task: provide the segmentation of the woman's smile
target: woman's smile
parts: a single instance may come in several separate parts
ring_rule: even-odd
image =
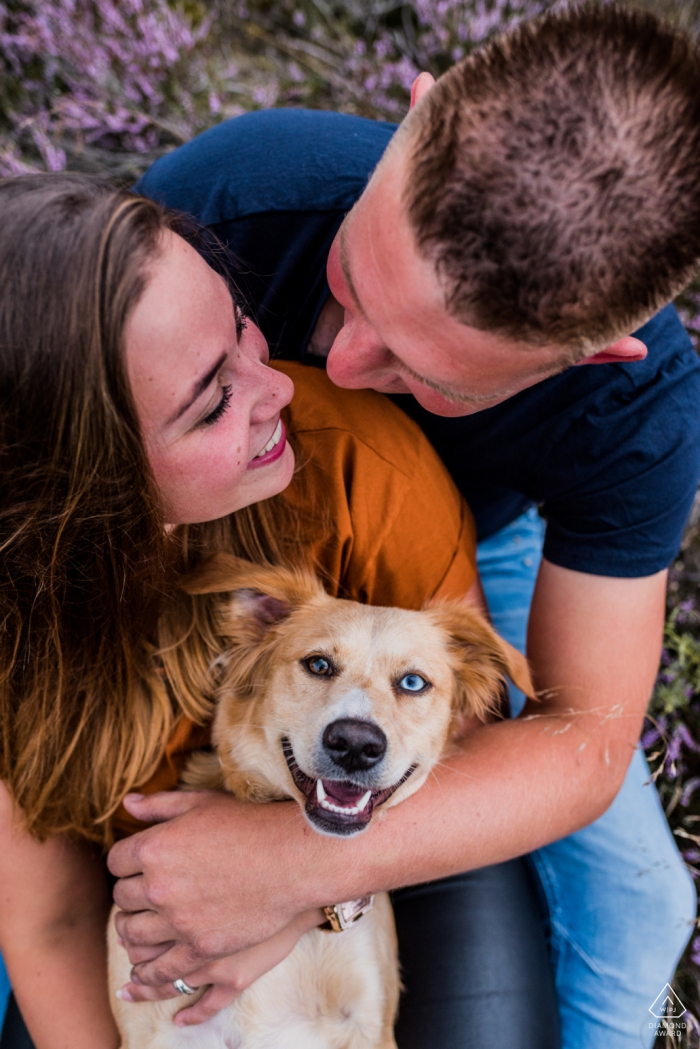
[[[247,464],[247,469],[254,469],[276,461],[283,455],[287,443],[286,438],[286,429],[280,417],[272,436],[261,451],[254,456]]]

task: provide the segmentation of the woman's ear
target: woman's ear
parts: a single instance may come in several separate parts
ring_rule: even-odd
[[[482,613],[470,605],[447,603],[427,609],[426,614],[445,631],[455,679],[453,705],[456,715],[476,716],[482,720],[499,712],[506,676],[527,695],[534,698],[534,690],[526,660],[519,652],[497,635]]]

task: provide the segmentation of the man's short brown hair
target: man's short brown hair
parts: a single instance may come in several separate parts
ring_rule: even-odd
[[[447,311],[464,323],[530,343],[563,345],[580,355],[592,353],[634,329],[683,288],[700,264],[700,53],[690,40],[650,14],[613,6],[588,6],[521,25],[478,50],[446,73],[408,118],[405,130],[409,144],[406,196],[409,217],[421,254],[433,261],[445,289]]]

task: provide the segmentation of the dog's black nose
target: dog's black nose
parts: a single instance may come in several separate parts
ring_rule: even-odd
[[[348,773],[370,769],[382,759],[387,749],[387,739],[383,731],[375,724],[365,721],[347,718],[337,720],[327,726],[323,735],[323,744],[333,761]]]

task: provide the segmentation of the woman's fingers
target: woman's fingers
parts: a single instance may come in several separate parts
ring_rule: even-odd
[[[117,997],[124,1001],[133,1002],[137,1002],[167,1000],[172,998],[181,997],[180,993],[175,989],[174,984],[164,984],[157,987],[152,987],[129,982],[117,992]]]
[[[192,988],[210,985],[201,1000],[189,1007],[183,1008],[178,1015],[180,1025],[197,1024],[208,1018],[230,1003],[260,977],[284,960],[296,945],[301,935],[321,921],[323,916],[319,910],[312,910],[302,914],[281,932],[261,944],[197,968],[191,965],[188,972],[184,967],[180,969],[180,974]],[[135,1002],[165,1000],[179,995],[172,982],[157,982],[147,985],[139,979],[138,965],[132,973],[132,982],[123,987],[120,996],[124,1000]]]
[[[239,992],[224,985],[215,985],[208,988],[200,1000],[192,1006],[181,1010],[176,1014],[174,1021],[177,1026],[186,1026],[199,1024],[213,1016],[233,1001]]]

